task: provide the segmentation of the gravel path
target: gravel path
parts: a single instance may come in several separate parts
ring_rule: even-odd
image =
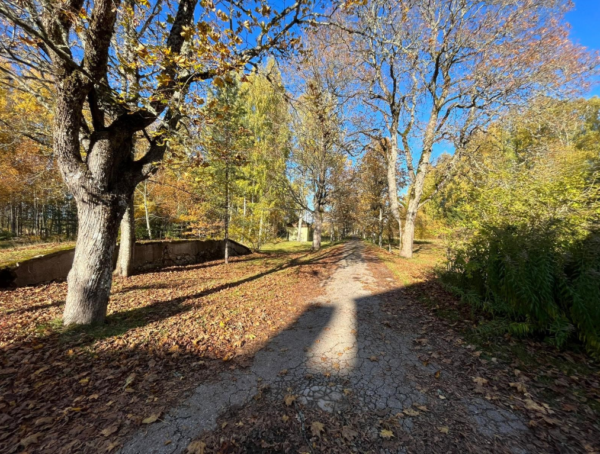
[[[221,375],[213,382],[199,386],[190,397],[158,422],[137,433],[122,449],[122,454],[183,453],[191,441],[205,431],[214,429],[218,417],[228,409],[251,404],[251,400],[266,384],[271,389],[270,398],[280,400],[292,393],[300,404],[330,413],[336,412],[403,414],[398,420],[403,430],[410,434],[415,423],[407,409],[439,406],[445,397],[424,393],[418,378],[419,374],[433,375],[441,366],[433,363],[424,365],[413,348],[417,335],[391,329],[380,307],[381,301],[373,290],[375,283],[363,253],[363,245],[358,241],[345,245],[345,255],[338,269],[326,285],[326,294],[289,329],[281,333],[256,355],[252,367]],[[449,410],[458,411],[484,440],[489,439],[489,447],[502,438],[518,442],[505,442],[505,448],[511,452],[528,452],[519,448],[518,438],[527,435],[528,429],[520,417],[498,407],[474,394],[468,398],[445,402]],[[436,424],[435,414],[431,412],[427,424]]]

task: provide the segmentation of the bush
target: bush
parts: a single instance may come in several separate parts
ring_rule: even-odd
[[[465,301],[496,316],[508,318],[511,322],[508,326],[509,333],[516,336],[540,335],[559,348],[575,337],[582,341],[590,352],[600,356],[600,234],[596,231],[581,239],[575,241],[565,234],[564,225],[549,224],[541,226],[511,226],[483,228],[467,243],[451,251],[448,269],[443,275],[443,280],[457,290]]]

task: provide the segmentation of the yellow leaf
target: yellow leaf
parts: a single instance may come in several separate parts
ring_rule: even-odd
[[[473,377],[473,382],[474,382],[479,385],[482,386],[488,383],[488,380],[484,378],[480,377],[475,377],[474,379]]]
[[[197,440],[190,443],[187,448],[187,453],[190,454],[204,454],[204,450],[206,446],[206,444],[201,441]]]
[[[516,383],[510,383],[509,385],[512,387],[517,389],[517,391],[524,393],[527,391],[525,386],[524,384],[519,382],[514,382]]]
[[[284,400],[286,405],[289,406],[291,406],[296,400],[296,396],[292,395],[287,395]]]
[[[449,428],[445,426],[442,426],[438,427],[438,429],[441,433],[448,434],[449,432]]]
[[[111,426],[101,431],[101,435],[107,437],[115,433],[119,429],[119,425],[117,424],[112,426]]]
[[[136,375],[137,374],[133,373],[128,376],[123,387],[123,389],[127,388],[128,387],[132,384],[135,379]]]
[[[153,414],[146,418],[142,420],[142,423],[145,424],[151,424],[157,421],[160,416],[160,413],[155,413],[157,414]]]
[[[319,436],[320,438],[320,434],[324,431],[324,426],[322,423],[314,421],[311,425],[311,432],[313,435],[314,436]]]
[[[380,436],[385,439],[389,439],[394,437],[394,435],[392,431],[390,431],[392,430],[382,429],[380,433]]]
[[[403,410],[403,413],[408,416],[417,416],[421,414],[417,411],[412,409],[413,408],[408,408]]]

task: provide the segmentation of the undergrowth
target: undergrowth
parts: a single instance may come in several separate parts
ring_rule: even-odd
[[[541,337],[558,348],[562,348],[575,339],[580,340],[592,355],[600,356],[600,234],[595,232],[582,239],[565,241],[563,234],[556,226],[550,225],[542,227],[496,227],[483,229],[465,245],[453,249],[447,269],[441,275],[444,283],[475,309],[482,310],[492,315],[496,321],[488,326],[494,335],[503,330],[516,337],[535,336]]]

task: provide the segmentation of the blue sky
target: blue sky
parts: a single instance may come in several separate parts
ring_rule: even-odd
[[[574,0],[575,8],[567,15],[566,19],[571,25],[571,39],[576,42],[591,49],[600,50],[600,0]],[[596,85],[589,95],[596,95],[600,96],[600,85]]]

